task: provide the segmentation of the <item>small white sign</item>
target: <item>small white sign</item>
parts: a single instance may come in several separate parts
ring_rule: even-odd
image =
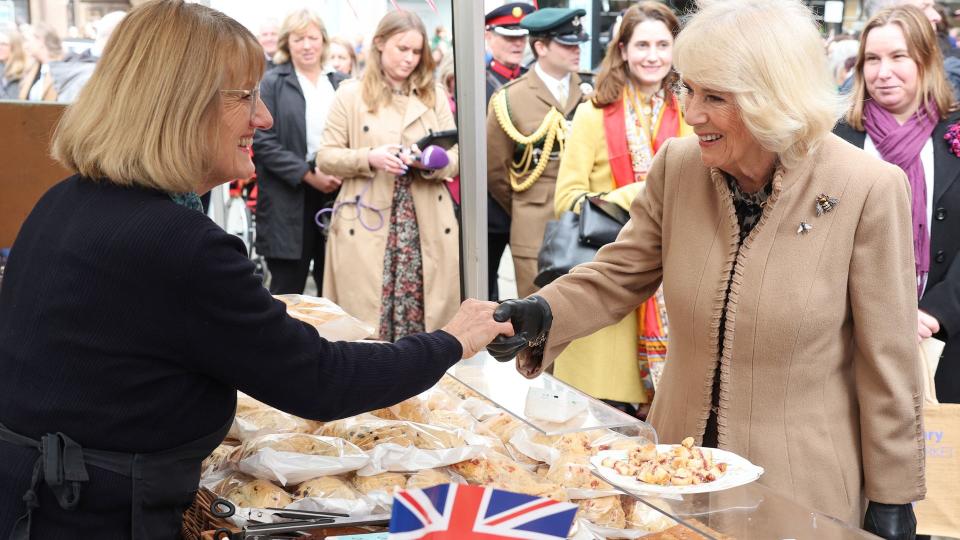
[[[827,23],[843,23],[843,18],[844,2],[841,0],[828,0],[824,2],[824,13],[823,20]]]

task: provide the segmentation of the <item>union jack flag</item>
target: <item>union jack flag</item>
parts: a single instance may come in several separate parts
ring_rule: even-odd
[[[420,490],[403,490],[395,495],[390,526],[390,540],[428,539],[433,540],[465,540],[472,539],[493,540],[510,539],[553,540],[566,538],[576,513],[577,505],[490,488],[460,484],[447,484]]]

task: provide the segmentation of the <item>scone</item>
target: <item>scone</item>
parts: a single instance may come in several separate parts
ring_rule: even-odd
[[[236,415],[235,423],[240,425],[242,432],[275,433],[308,433],[313,429],[306,421],[292,415],[273,409],[255,409],[248,412]]]
[[[427,398],[427,407],[432,411],[452,411],[457,410],[464,400],[440,388],[434,388],[429,394]]]
[[[266,435],[248,441],[244,444],[241,459],[248,457],[262,449],[269,448],[279,452],[288,452],[307,455],[334,456],[339,455],[339,449],[335,443],[320,436],[298,433],[284,434]]]
[[[241,415],[260,410],[271,410],[271,407],[245,394],[238,392],[237,399],[236,415]]]
[[[264,508],[271,507],[282,508],[292,503],[293,501],[289,494],[269,481],[261,479],[256,479],[252,481],[241,485],[233,489],[225,497],[239,507],[252,508]]]
[[[577,517],[585,519],[599,526],[617,529],[624,529],[626,522],[625,513],[618,497],[613,496],[588,499],[578,501],[578,506]]]
[[[587,463],[588,457],[577,453],[568,453],[560,455],[550,468],[546,478],[567,488],[573,488],[591,490],[612,490],[612,486],[591,473],[590,469]]]
[[[201,470],[208,474],[220,470],[227,461],[232,452],[237,448],[234,446],[225,444],[221,444],[211,452],[211,453],[202,463]]]
[[[438,387],[446,391],[456,397],[462,400],[465,400],[469,398],[480,398],[481,396],[449,375],[444,375],[438,383]]]
[[[357,494],[344,480],[339,477],[333,476],[323,476],[302,483],[298,486],[294,496],[297,500],[310,497],[323,498],[346,499],[353,500],[357,499]]]
[[[443,471],[436,469],[424,469],[412,475],[406,482],[406,489],[423,489],[443,484],[447,484],[451,482],[451,476]]]
[[[473,431],[476,427],[476,421],[468,414],[455,411],[445,410],[433,410],[430,414],[429,424],[442,427],[448,427],[456,429],[463,429],[469,431]]]
[[[508,413],[504,412],[487,419],[481,423],[481,427],[485,428],[497,436],[504,443],[508,442],[515,432],[524,425],[512,415]]]
[[[366,420],[349,419],[327,424],[322,431],[325,435],[343,438],[364,450],[371,450],[379,444],[392,443],[402,446],[413,446],[418,448],[430,450],[460,447],[465,445],[463,439],[452,430],[412,422],[384,420],[380,419]]]
[[[621,503],[625,511],[626,523],[627,528],[640,530],[653,533],[663,531],[677,524],[677,522],[662,513],[655,510],[646,504],[629,496],[621,496]]]
[[[451,468],[466,479],[469,483],[485,485],[514,476],[521,476],[526,472],[519,465],[509,458],[497,453],[491,452],[483,456],[477,457],[454,464]]]
[[[370,412],[375,416],[389,420],[406,420],[421,423],[429,423],[430,417],[430,412],[423,400],[417,397],[414,397],[392,406]]]
[[[354,476],[352,479],[353,486],[362,493],[367,494],[374,491],[385,491],[389,493],[397,489],[404,489],[406,486],[406,477],[402,474],[394,472],[386,472],[370,476]]]

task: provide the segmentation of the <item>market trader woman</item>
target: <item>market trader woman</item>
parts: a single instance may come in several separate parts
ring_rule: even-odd
[[[649,417],[662,441],[675,443],[686,437],[739,454],[767,469],[758,482],[852,525],[859,525],[867,498],[866,528],[886,538],[911,538],[916,528],[910,503],[925,497],[924,452],[915,324],[917,304],[908,185],[902,171],[849,145],[830,133],[840,112],[815,23],[798,0],[729,0],[704,5],[679,34],[674,50],[675,65],[687,89],[685,119],[699,136],[669,140],[654,158],[644,191],[631,205],[631,219],[615,242],[601,249],[593,262],[580,266],[528,299],[509,301],[496,310],[499,319],[509,318],[526,334],[498,340],[488,348],[502,359],[519,350],[521,371],[532,377],[550,363],[570,341],[617,321],[649,297],[662,281],[671,328],[669,356]]]
[[[333,419],[392,404],[429,388],[460,356],[473,354],[496,334],[492,303],[468,301],[442,331],[411,336],[392,344],[330,343],[320,338],[312,327],[286,316],[285,307],[263,288],[241,243],[191,207],[197,203],[195,192],[254,172],[247,150],[255,130],[269,128],[272,117],[255,92],[265,64],[261,47],[243,26],[215,10],[180,0],[155,0],[134,8],[118,27],[85,90],[63,116],[53,147],[61,162],[81,173],[55,186],[38,203],[20,231],[9,260],[0,297],[0,432],[0,538],[28,539],[106,538],[168,539],[177,537],[183,513],[198,486],[200,462],[223,438],[235,412],[237,388],[282,410],[307,418]]]

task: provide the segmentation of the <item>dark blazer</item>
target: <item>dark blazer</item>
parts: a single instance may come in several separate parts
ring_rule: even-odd
[[[952,113],[937,124],[932,135],[934,154],[934,187],[931,224],[930,269],[925,290],[918,307],[938,319],[942,330],[936,337],[946,341],[946,346],[936,374],[936,387],[940,402],[960,403],[960,256],[960,181],[960,157],[953,154],[944,138],[949,126],[960,121],[960,111]],[[867,133],[858,131],[842,121],[834,128],[834,133],[854,145],[863,148]]]
[[[274,123],[270,130],[256,130],[253,147],[258,187],[256,249],[262,256],[294,260],[300,259],[303,251],[304,204],[306,187],[301,181],[308,168],[306,153],[305,99],[292,65],[289,61],[267,72],[261,84],[261,97],[273,117]],[[326,76],[335,90],[346,77],[338,73],[332,72]],[[324,202],[334,201],[336,193],[321,195]]]
[[[73,177],[53,187],[36,205],[19,232],[6,267],[0,301],[0,423],[32,439],[60,431],[87,449],[148,454],[175,447],[216,431],[234,416],[237,389],[273,406],[305,418],[329,420],[395,404],[432,386],[463,354],[457,339],[441,331],[408,337],[391,344],[327,342],[312,327],[287,316],[284,304],[272,298],[256,275],[242,243],[199,212],[175,204],[166,193]],[[193,474],[190,486],[157,500],[158,485],[142,481],[134,491],[132,478],[90,463],[77,507],[64,511],[42,480],[37,487],[41,507],[33,512],[33,538],[56,539],[91,538],[130,539],[132,492],[145,501],[144,509],[164,520],[150,535],[133,535],[136,539],[176,538],[184,508],[192,501],[199,478],[201,456],[169,467],[167,474]],[[38,451],[0,441],[0,538],[7,538],[14,521],[25,512],[24,493],[28,489]]]

